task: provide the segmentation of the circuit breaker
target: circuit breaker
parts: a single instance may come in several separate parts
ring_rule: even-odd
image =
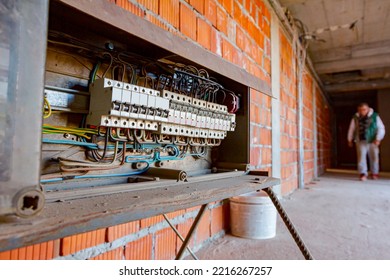
[[[228,112],[228,107],[224,105],[173,92],[166,90],[156,90],[136,85],[105,78],[95,80],[90,87],[90,101],[89,114],[87,120],[87,124],[95,126],[145,130],[162,135],[182,136],[187,138],[216,139],[223,140],[226,136],[228,131],[234,131],[236,126],[236,114]]]

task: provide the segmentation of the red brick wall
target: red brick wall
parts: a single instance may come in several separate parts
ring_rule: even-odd
[[[269,83],[270,83],[270,13],[261,0],[250,0],[246,1],[226,0],[116,0],[117,5],[179,36],[195,43],[237,65],[242,67],[252,74]]]
[[[332,143],[331,130],[331,115],[328,103],[322,95],[320,90],[317,86],[316,91],[316,108],[317,130],[317,146],[318,158],[317,162],[318,166],[318,174],[320,175],[324,173],[326,169],[331,167],[331,147]]]
[[[63,256],[68,256],[72,254],[80,254],[80,250],[86,250],[115,242],[122,242],[120,246],[112,250],[106,249],[98,255],[91,257],[91,259],[130,259],[134,260],[139,259],[173,259],[180,248],[182,243],[165,221],[162,216],[157,216],[137,221],[66,237],[61,239],[4,252],[0,252],[0,260],[12,259],[27,260],[39,260],[50,259]],[[220,234],[228,227],[229,209],[228,204],[215,203],[210,205],[210,209],[207,209],[196,231],[190,244],[192,246],[198,247],[213,236]],[[199,207],[179,211],[167,214],[170,219],[181,218],[190,215],[193,217],[197,214]],[[186,237],[194,218],[188,218],[184,222],[174,225],[182,235]],[[127,243],[123,243],[123,237],[134,235],[135,240]],[[137,238],[136,234],[143,230],[148,230],[147,235]]]
[[[282,193],[289,193],[298,187],[298,148],[299,150],[297,105],[298,99],[297,77],[295,59],[291,42],[285,35],[283,31],[280,31],[280,47],[281,51],[280,62],[281,71],[280,76],[280,81],[281,91],[280,95],[281,155],[281,167]],[[317,170],[319,175],[324,173],[325,169],[330,166],[330,150],[331,146],[330,123],[330,115],[327,102],[324,98],[312,75],[305,69],[302,80],[303,96],[302,120],[303,128],[303,137],[302,135],[304,154],[304,184],[310,183],[314,177],[314,149],[317,149],[318,158],[317,163],[318,165]],[[316,109],[317,135],[314,135],[314,111]],[[317,147],[314,147],[314,137],[317,137]],[[313,109],[313,99],[316,95],[316,104]]]
[[[251,147],[250,154],[250,163],[253,168],[267,171],[271,172],[272,162],[272,151],[271,146],[272,142],[271,133],[271,97],[263,94],[255,90],[251,89],[250,94],[250,137],[251,141],[250,146]]]
[[[306,184],[311,182],[314,176],[314,130],[313,107],[313,98],[315,93],[313,91],[313,80],[310,74],[304,72],[303,81],[303,106],[302,110],[303,124],[303,136],[304,158],[304,183]]]
[[[60,240],[55,240],[43,243],[29,246],[9,251],[4,252],[0,252],[0,260],[41,260],[52,259],[59,256],[60,248]]]

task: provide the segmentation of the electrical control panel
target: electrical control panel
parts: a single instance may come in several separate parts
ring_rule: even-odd
[[[12,69],[4,71],[6,95],[11,102],[0,102],[9,114],[0,120],[0,124],[7,126],[3,139],[13,139],[0,145],[0,154],[4,159],[0,166],[3,182],[0,197],[0,215],[14,213],[20,216],[32,216],[43,210],[44,202],[95,196],[104,193],[110,193],[113,185],[122,192],[132,188],[136,182],[139,189],[171,180],[185,182],[234,170],[247,171],[248,154],[249,116],[248,86],[210,68],[208,64],[195,62],[191,57],[184,57],[170,52],[158,45],[138,40],[132,34],[125,38],[120,31],[104,33],[104,29],[88,30],[77,28],[84,16],[75,16],[67,6],[53,0],[50,4],[53,13],[47,27],[44,21],[36,25],[41,44],[37,45],[39,56],[31,56],[31,52],[11,52],[16,31],[3,38],[11,41],[0,48],[6,60],[17,65],[19,60],[34,67],[19,69],[15,72],[20,79],[11,79]],[[26,1],[13,1],[22,7],[26,20],[33,22],[37,19],[26,16],[34,9]],[[11,137],[19,122],[25,123],[23,132],[32,137]],[[14,30],[22,30],[22,38],[28,38],[29,24],[25,24],[23,29],[16,25]],[[42,1],[43,5],[35,5],[43,13],[49,1]],[[22,95],[25,102],[17,102],[12,97]],[[22,69],[41,69],[29,74]],[[18,110],[23,107],[35,110]],[[16,118],[11,112],[19,112]],[[24,177],[17,176],[22,170]],[[87,21],[96,21],[93,16]]]
[[[234,131],[236,126],[236,114],[228,112],[227,106],[166,90],[156,90],[136,85],[110,79],[103,78],[95,80],[90,86],[90,102],[89,113],[87,119],[87,124],[94,126],[111,127],[125,129],[131,129],[146,130],[161,135],[165,135],[180,136],[192,141],[193,138],[199,138],[205,140],[224,139],[229,131]],[[215,144],[212,140],[204,143]]]

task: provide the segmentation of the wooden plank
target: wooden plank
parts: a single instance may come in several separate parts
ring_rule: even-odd
[[[43,211],[39,216],[24,220],[11,216],[1,224],[0,239],[0,251],[4,251],[60,238],[72,235],[115,225],[175,211],[229,198],[235,196],[280,184],[280,179],[261,176],[246,175],[238,177],[203,182],[175,184],[171,186],[155,189],[140,190],[69,201],[48,203]]]

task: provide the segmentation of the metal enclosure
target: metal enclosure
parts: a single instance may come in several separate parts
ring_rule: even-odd
[[[30,216],[36,214],[43,208],[44,198],[39,186],[41,137],[44,75],[48,13],[48,0],[1,0],[0,5],[0,134],[0,215],[14,213],[20,216]]]
[[[205,69],[225,87],[233,90],[241,97],[240,108],[237,113],[237,131],[229,134],[219,147],[212,150],[204,160],[197,160],[191,157],[182,161],[164,161],[164,168],[188,171],[191,181],[211,181],[230,176],[228,171],[247,172],[249,167],[249,85],[266,90],[263,84],[240,68],[201,48],[169,33],[138,17],[130,14],[104,0],[97,0],[95,9],[85,2],[60,0],[50,1],[46,0],[18,1],[5,0],[0,3],[1,42],[0,50],[0,215],[15,214],[22,217],[32,216],[42,210],[46,199],[51,204],[58,195],[63,199],[77,199],[94,197],[103,194],[109,194],[119,188],[123,191],[147,187],[150,183],[141,178],[141,182],[123,177],[102,178],[98,180],[66,180],[48,184],[43,178],[58,168],[58,164],[52,155],[68,150],[66,145],[52,145],[46,141],[46,136],[42,138],[43,96],[57,112],[49,121],[51,125],[62,125],[79,126],[83,116],[89,111],[90,94],[88,88],[93,60],[88,53],[82,52],[70,44],[56,44],[52,42],[60,35],[89,46],[94,50],[100,50],[105,47],[107,42],[114,44],[116,49],[131,51],[141,58],[156,59],[172,56],[180,63],[189,64]],[[158,171],[163,171],[162,182],[156,182],[156,185],[176,182],[156,162],[156,167],[149,170],[146,176],[155,176]],[[107,11],[121,19],[114,24],[104,17]],[[156,38],[141,38],[137,28],[146,30]],[[130,25],[131,29],[123,30],[122,22],[135,23]],[[117,170],[124,174],[135,167],[126,167]],[[65,135],[55,135],[54,139],[63,139]],[[73,149],[70,153],[76,152],[80,153],[80,149]],[[214,174],[219,172],[226,172],[226,175]],[[172,43],[177,49],[169,48]]]
[[[43,208],[45,197],[40,181],[41,170],[50,170],[53,166],[50,153],[42,152],[42,123],[43,95],[45,94],[54,108],[71,113],[68,117],[55,117],[55,123],[68,122],[77,123],[79,115],[88,112],[89,93],[85,91],[87,78],[74,78],[74,68],[64,68],[53,54],[48,53],[46,47],[48,30],[62,32],[79,38],[99,47],[109,39],[121,47],[126,47],[143,55],[153,56],[156,58],[174,54],[165,48],[154,44],[171,35],[142,20],[136,25],[157,34],[158,38],[148,42],[137,38],[132,32],[125,35],[119,26],[111,26],[84,12],[88,8],[78,2],[71,5],[62,1],[52,1],[50,9],[48,0],[19,1],[3,0],[0,5],[0,21],[2,29],[0,48],[0,152],[0,215],[13,214],[24,217],[36,214]],[[252,76],[243,75],[242,70],[231,65],[226,73],[225,61],[206,53],[195,45],[191,45],[177,37],[169,37],[175,46],[180,46],[176,51],[180,53],[185,49],[185,56],[177,56],[181,62],[202,66],[191,60],[202,62],[203,55],[209,56],[210,67],[215,69],[210,71],[214,75],[225,85],[234,89],[242,98],[242,107],[236,118],[239,125],[237,133],[230,134],[221,147],[207,159],[212,160],[218,168],[235,169],[236,165],[222,165],[226,163],[242,164],[245,171],[249,155],[248,137],[249,133],[249,121],[248,86],[241,83],[245,79],[252,79]],[[196,164],[192,161],[186,161],[184,165],[200,169],[199,174],[204,174],[201,169],[210,168],[206,162]],[[104,1],[95,1],[101,6],[98,13],[113,7]],[[120,8],[114,8],[112,13],[131,21],[139,19],[118,14]],[[112,185],[115,180],[102,181],[94,185]],[[95,26],[96,29],[80,29],[79,26]],[[229,151],[240,145],[240,150],[237,154]],[[169,167],[178,168],[179,164],[170,163]],[[81,86],[81,90],[75,90],[72,85]],[[194,57],[190,57],[189,53],[200,53]],[[46,83],[52,86],[43,86],[46,73]],[[66,182],[59,184],[66,189]],[[48,28],[48,16],[51,21]],[[91,183],[85,181],[86,187]],[[74,58],[70,54],[70,61]]]

